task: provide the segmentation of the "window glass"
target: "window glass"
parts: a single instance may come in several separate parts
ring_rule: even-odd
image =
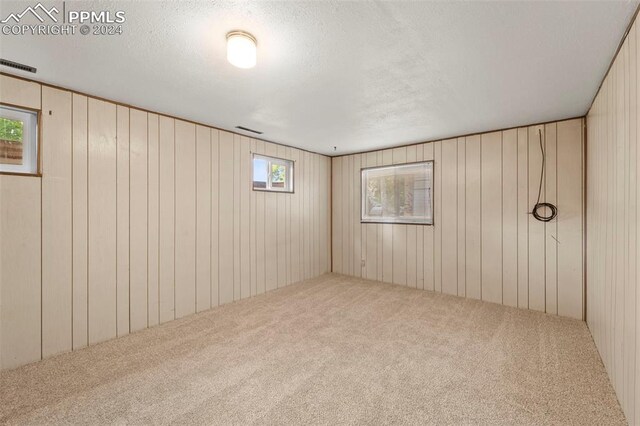
[[[268,161],[262,158],[254,158],[253,163],[253,185],[254,189],[267,189],[268,171]]]
[[[37,173],[37,113],[6,106],[0,106],[0,172],[27,173]]]
[[[293,161],[279,158],[265,156],[257,154],[253,154],[253,190],[259,190],[281,192],[293,192]]]
[[[286,176],[286,166],[279,164],[271,164],[271,181],[272,187],[280,188],[284,188],[285,184]]]
[[[432,190],[433,162],[425,162],[365,169],[361,170],[362,186],[362,213],[361,218],[363,222],[406,223],[432,224]]]

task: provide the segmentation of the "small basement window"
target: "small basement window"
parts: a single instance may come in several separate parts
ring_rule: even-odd
[[[293,161],[279,158],[265,156],[253,153],[253,190],[260,191],[267,191],[293,193],[294,166]]]
[[[0,172],[34,174],[38,172],[38,152],[37,133],[38,119],[37,112],[2,105],[0,108]]]
[[[361,221],[367,223],[425,224],[433,225],[432,196],[433,172],[433,161],[426,162],[361,169],[361,176],[362,193],[361,202]]]

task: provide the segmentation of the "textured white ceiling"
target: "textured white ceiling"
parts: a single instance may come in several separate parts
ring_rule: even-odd
[[[0,36],[0,57],[36,66],[39,73],[23,75],[133,105],[229,129],[241,125],[263,131],[265,139],[328,154],[360,151],[582,115],[586,112],[638,3],[634,1],[572,2],[481,2],[201,1],[160,2],[86,1],[67,3],[67,8],[125,10],[127,19],[122,36]],[[237,69],[226,62],[225,34],[234,28],[250,32],[258,38],[258,65],[252,70]],[[0,15],[21,11],[27,3],[2,1]],[[42,1],[46,6],[62,3]]]

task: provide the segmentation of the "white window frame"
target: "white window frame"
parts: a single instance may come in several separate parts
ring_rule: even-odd
[[[434,173],[435,164],[433,160],[424,161],[409,163],[363,168],[361,170],[361,223],[403,224],[424,225],[432,226],[434,223],[434,199],[433,195],[434,181],[435,174]],[[400,169],[406,167],[411,167],[417,165],[427,165],[431,176],[430,186],[427,190],[427,194],[429,198],[430,215],[423,218],[415,217],[396,217],[374,216],[366,215],[367,190],[367,186],[366,182],[368,178],[368,171],[387,169]]]
[[[252,189],[255,191],[271,192],[286,193],[294,193],[294,181],[295,183],[294,175],[295,165],[293,160],[291,160],[254,153],[252,155]],[[256,188],[253,182],[255,182],[254,169],[254,159],[259,159],[267,161],[267,177],[266,188]],[[285,167],[287,171],[285,175],[285,186],[282,188],[272,187],[272,181],[271,177],[273,164],[283,166]]]
[[[23,122],[23,164],[19,165],[11,164],[4,164],[0,163],[0,173],[33,174],[39,174],[38,163],[38,112],[33,110],[24,109],[12,106],[0,105],[0,116],[13,120],[18,120]]]

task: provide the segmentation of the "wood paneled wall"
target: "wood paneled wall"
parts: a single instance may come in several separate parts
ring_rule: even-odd
[[[554,123],[519,128],[397,148],[333,158],[333,268],[334,272],[555,314],[583,319],[583,147],[583,118]],[[360,223],[360,168],[412,162],[434,159],[434,226]],[[540,177],[541,155],[537,130],[542,131],[546,157],[546,171],[543,183],[543,199],[556,204],[559,210],[558,218],[548,223],[538,222],[529,213],[536,201]]]
[[[0,367],[10,368],[62,352],[76,349],[320,275],[330,270],[330,158],[237,135],[208,127],[7,76],[0,76],[0,102],[42,110],[42,177],[0,175]],[[251,191],[251,151],[295,160],[295,194],[284,194]]]
[[[640,259],[639,210],[640,190],[638,170],[640,163],[640,147],[638,140],[640,86],[638,82],[640,30],[636,21],[630,30],[587,116],[588,129],[587,148],[587,322],[627,418],[629,424],[640,424],[640,321]]]

